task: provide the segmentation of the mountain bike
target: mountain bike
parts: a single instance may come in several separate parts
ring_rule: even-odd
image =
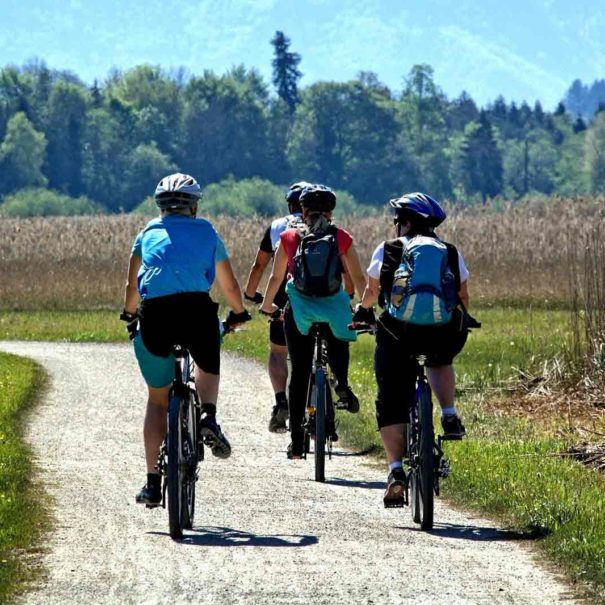
[[[173,352],[175,359],[175,377],[171,387],[168,411],[168,427],[166,437],[160,449],[158,460],[158,468],[162,478],[162,506],[168,510],[170,536],[174,539],[182,538],[184,529],[191,529],[194,521],[196,492],[196,483],[199,478],[198,465],[204,458],[204,445],[211,447],[213,442],[211,437],[198,435],[201,416],[201,404],[198,398],[194,382],[194,362],[189,352],[181,346],[175,346]],[[228,333],[233,330],[223,322],[223,333]]]
[[[314,453],[315,481],[325,482],[325,465],[326,451],[331,460],[335,431],[335,409],[329,380],[328,367],[327,332],[329,328],[328,323],[315,323],[311,326],[310,333],[314,340],[314,349],[312,367],[308,388],[307,399],[303,424],[303,455],[305,459],[310,451],[310,442],[313,437],[315,442]]]

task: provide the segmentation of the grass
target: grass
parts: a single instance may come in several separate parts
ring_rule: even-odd
[[[45,516],[36,494],[40,491],[32,482],[32,465],[30,448],[21,440],[24,414],[30,406],[43,382],[43,374],[40,367],[31,361],[11,355],[0,353],[0,602],[4,602],[22,588],[24,582],[31,578],[32,569],[24,563],[25,559],[18,555],[31,549],[45,524]]]
[[[594,593],[605,599],[605,481],[603,476],[559,454],[569,445],[565,438],[547,429],[534,419],[514,418],[486,410],[485,399],[518,380],[520,371],[536,371],[542,361],[556,356],[569,343],[568,311],[507,308],[483,308],[474,312],[485,328],[473,332],[456,365],[459,381],[459,400],[471,439],[447,445],[447,454],[453,461],[453,474],[444,484],[444,492],[450,500],[497,517],[504,523],[540,538],[539,543],[554,560],[564,566],[575,580],[593,582]],[[28,312],[0,312],[0,337],[37,340],[102,341],[126,341],[125,330],[115,311],[38,313]],[[360,414],[354,417],[341,414],[341,433],[349,446],[359,450],[374,447],[378,453],[382,450],[375,427],[374,412],[375,383],[372,367],[373,339],[362,336],[351,350],[351,383],[363,402]],[[243,330],[225,339],[225,349],[265,361],[267,354],[267,325],[259,316]]]

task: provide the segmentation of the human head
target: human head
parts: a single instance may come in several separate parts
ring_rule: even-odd
[[[336,197],[333,191],[329,188],[320,184],[312,184],[302,189],[299,199],[303,214],[303,218],[307,221],[307,219],[312,219],[313,216],[322,215],[329,219],[336,205]]]
[[[311,186],[311,184],[305,181],[300,181],[292,184],[289,188],[285,195],[285,198],[288,204],[289,212],[292,213],[298,213],[302,212],[302,210],[299,202],[299,198],[302,191],[305,187]]]
[[[194,178],[189,175],[180,173],[176,173],[165,177],[159,182],[156,188],[154,197],[156,204],[161,210],[163,214],[190,214],[195,216],[199,199],[202,197],[201,189],[199,184]]]
[[[406,194],[398,198],[390,200],[389,204],[395,211],[395,215],[394,222],[399,233],[405,225],[408,233],[432,233],[435,227],[441,224],[446,218],[446,214],[437,201],[427,194],[417,192]]]

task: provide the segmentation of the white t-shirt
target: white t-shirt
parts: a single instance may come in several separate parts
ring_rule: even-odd
[[[384,257],[384,246],[385,242],[382,242],[374,251],[370,264],[367,270],[367,275],[379,281]],[[462,284],[469,278],[469,271],[466,266],[463,258],[460,252],[458,250],[458,253],[460,280]],[[398,238],[402,240],[404,238]]]

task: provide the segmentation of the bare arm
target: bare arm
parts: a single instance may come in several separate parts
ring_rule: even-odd
[[[346,272],[350,277],[359,296],[362,297],[366,287],[366,279],[359,260],[357,252],[353,244],[352,243],[347,252],[341,256]]]
[[[343,274],[343,282],[344,288],[347,293],[350,297],[354,297],[355,291],[354,284],[350,276],[346,270]]]
[[[124,310],[128,313],[132,314],[136,313],[139,300],[139,295],[137,287],[137,280],[138,272],[142,262],[141,258],[132,254],[130,254],[127,278],[124,299]]]
[[[230,308],[236,313],[243,313],[245,309],[242,300],[242,296],[240,287],[235,276],[229,259],[224,260],[216,263],[216,279],[220,289],[224,296]]]
[[[466,282],[461,283],[459,294],[460,299],[465,307],[468,311],[469,305],[469,301],[468,280],[464,281]]]
[[[272,258],[272,254],[263,251],[259,249],[255,259],[250,270],[247,282],[244,291],[247,296],[251,298],[255,295],[262,276],[265,270]]]
[[[379,280],[372,277],[368,276],[368,282],[365,290],[362,297],[361,303],[362,307],[368,309],[374,306],[377,302],[380,291],[380,284]]]
[[[287,266],[287,255],[282,245],[278,247],[275,254],[272,271],[270,278],[265,291],[263,305],[261,309],[266,313],[270,313],[274,311],[273,301],[286,274]]]

